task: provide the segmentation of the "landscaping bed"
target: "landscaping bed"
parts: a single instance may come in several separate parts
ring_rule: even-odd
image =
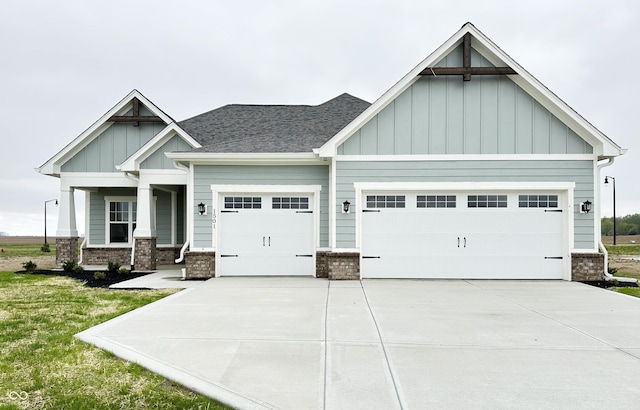
[[[17,274],[36,274],[62,276],[73,278],[83,282],[85,286],[96,288],[107,288],[111,285],[124,281],[147,275],[151,272],[132,272],[124,274],[117,271],[113,272],[105,271],[94,271],[86,270],[81,273],[70,272],[59,270],[37,270],[33,272],[21,271],[14,272]],[[105,275],[103,279],[101,274],[100,276],[95,274],[99,272]]]

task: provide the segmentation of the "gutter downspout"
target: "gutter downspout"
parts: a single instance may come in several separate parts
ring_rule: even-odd
[[[181,249],[179,258],[174,260],[176,264],[184,262],[184,255],[190,244],[190,240],[187,238],[190,238],[190,228],[189,223],[186,224],[187,228],[185,234],[186,240]],[[188,174],[190,173],[190,168],[174,160],[174,167],[184,171]],[[186,267],[181,269],[182,276],[182,280],[186,280]]]
[[[83,241],[80,246],[80,255],[78,263],[78,265],[81,265],[83,260],[83,248],[87,241],[87,239],[86,234],[83,240]]]
[[[600,236],[598,243],[600,251],[604,254],[604,280],[608,282],[616,281],[620,283],[637,284],[638,280],[633,278],[615,277],[609,273],[608,268],[608,252],[605,247]],[[608,162],[601,164],[597,164],[598,172],[598,182],[600,177],[600,172],[602,168],[610,166],[614,163],[615,158],[611,157],[612,158],[608,158]]]

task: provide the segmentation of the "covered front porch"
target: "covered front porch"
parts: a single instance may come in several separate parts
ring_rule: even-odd
[[[107,265],[110,261],[140,271],[154,271],[158,265],[170,265],[174,264],[186,239],[186,185],[181,183],[184,175],[166,173],[162,179],[166,183],[159,183],[157,178],[149,179],[141,175],[135,176],[114,175],[97,186],[84,186],[70,178],[62,176],[57,237],[56,267],[61,267],[66,261],[74,261],[86,265]],[[77,189],[85,193],[85,238],[79,238],[76,223],[77,218],[74,193]]]

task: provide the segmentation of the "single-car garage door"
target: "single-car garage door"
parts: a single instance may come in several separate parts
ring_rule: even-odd
[[[311,276],[315,274],[314,257],[314,230],[313,195],[260,194],[238,195],[223,195],[218,224],[218,251],[216,268],[218,276],[253,276],[258,275]]]
[[[458,278],[481,279],[562,279],[564,262],[563,195],[559,193],[498,192],[494,193],[475,192],[455,193],[368,193],[364,192],[361,222],[361,277],[366,278]]]

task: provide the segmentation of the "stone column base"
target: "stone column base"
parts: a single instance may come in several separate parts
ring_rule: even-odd
[[[63,264],[68,261],[78,262],[79,258],[78,253],[78,237],[66,238],[62,238],[58,237],[56,240],[56,268],[62,268]]]
[[[196,279],[211,278],[215,277],[215,252],[185,252],[185,275],[186,279]]]
[[[347,253],[329,252],[326,254],[328,270],[328,278],[331,280],[360,280],[360,271],[359,263],[360,257],[359,253]]]
[[[316,254],[316,278],[328,278],[329,268],[328,263],[328,259],[327,254],[330,252],[322,251],[318,251]]]
[[[135,244],[134,267],[136,271],[151,271],[156,269],[156,238],[135,238]]]
[[[604,280],[604,254],[598,253],[573,253],[571,256],[571,281],[584,281],[588,282],[593,281],[600,281]]]

